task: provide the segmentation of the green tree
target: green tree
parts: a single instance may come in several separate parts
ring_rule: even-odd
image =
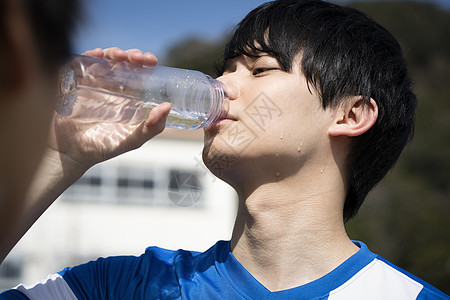
[[[419,100],[414,141],[405,150],[397,165],[386,178],[369,196],[358,217],[346,226],[352,238],[364,240],[372,250],[436,286],[447,293],[450,293],[450,209],[450,43],[450,13],[430,4],[411,2],[372,2],[370,3],[353,3],[352,6],[364,11],[390,31],[400,41],[409,65],[410,72],[416,83],[415,90]]]
[[[217,76],[216,71],[217,65],[221,63],[221,59],[227,39],[222,38],[218,41],[209,41],[194,37],[191,37],[184,40],[170,48],[167,54],[167,58],[164,62],[165,65],[174,67],[198,70],[213,77]]]

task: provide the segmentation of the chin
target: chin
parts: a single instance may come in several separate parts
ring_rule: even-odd
[[[226,145],[225,145],[218,140],[213,139],[205,140],[205,143],[202,154],[203,161],[205,165],[214,175],[223,180],[228,176],[226,175],[236,168],[236,166],[239,161],[239,157]]]

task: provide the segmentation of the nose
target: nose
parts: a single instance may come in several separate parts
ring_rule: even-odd
[[[225,84],[228,90],[228,95],[229,93],[230,100],[235,100],[239,98],[240,92],[240,87],[235,80],[231,75],[232,74],[226,74],[228,75],[223,75],[217,78],[215,78]]]

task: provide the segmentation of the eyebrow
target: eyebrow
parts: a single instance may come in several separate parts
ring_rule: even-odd
[[[235,57],[225,60],[223,66],[223,71],[229,70],[228,69],[232,66],[234,65],[232,64],[237,64],[237,60],[239,56],[238,56],[236,57]]]
[[[223,68],[223,72],[227,71],[227,70],[236,65],[237,65],[239,58],[244,57],[245,62],[247,65],[250,59],[250,62],[256,60],[257,58],[250,57],[244,54],[242,54],[235,57],[230,58],[224,61]]]
[[[219,63],[216,67],[216,75],[219,76],[220,76],[232,66],[232,65],[237,63],[237,60],[242,54],[240,55],[226,59],[220,64]]]
[[[223,61],[223,62],[217,69],[217,75],[219,76],[221,75],[235,64],[237,64],[237,60],[241,57],[244,57],[247,63],[248,64],[252,62],[253,62],[261,57],[266,56],[272,57],[278,61],[275,56],[267,52],[260,51],[258,56],[255,51],[254,53],[256,53],[251,56],[243,53],[233,57],[231,57]]]
[[[235,53],[235,55],[231,56],[225,60],[225,64],[230,61],[238,58],[242,56],[245,56],[246,58],[253,59],[253,60],[265,55],[272,55],[268,52],[267,52],[260,50],[255,49],[248,46],[246,48],[241,51]]]

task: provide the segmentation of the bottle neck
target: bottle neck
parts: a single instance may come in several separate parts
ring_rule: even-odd
[[[201,127],[205,127],[218,121],[221,119],[225,118],[228,113],[229,107],[229,95],[227,86],[223,82],[214,79],[210,76],[206,75],[212,87],[212,97],[211,110],[211,114],[208,118],[207,122]]]

